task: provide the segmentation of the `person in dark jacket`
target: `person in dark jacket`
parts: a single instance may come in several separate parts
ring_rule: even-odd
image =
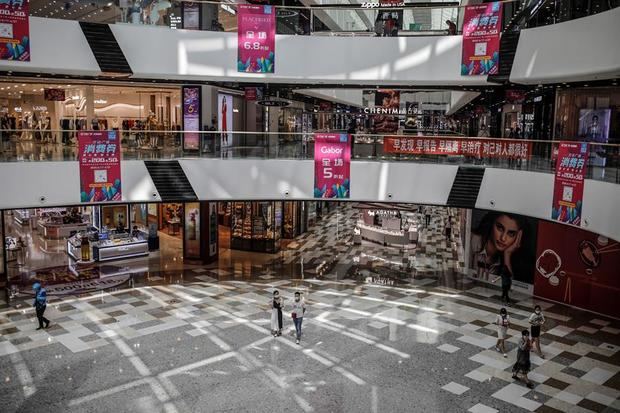
[[[44,329],[44,322],[45,324],[45,328],[49,328],[50,321],[44,317],[44,313],[46,309],[47,301],[46,290],[42,287],[40,283],[36,282],[33,286],[35,297],[33,307],[35,307],[36,315],[38,320],[39,326],[36,330]]]

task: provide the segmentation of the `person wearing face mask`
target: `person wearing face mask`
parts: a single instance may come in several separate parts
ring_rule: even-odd
[[[299,344],[302,332],[302,324],[304,313],[305,315],[306,307],[304,300],[300,298],[301,296],[300,292],[295,292],[294,297],[294,301],[292,305],[292,309],[291,315],[295,326],[296,332],[296,343]]]
[[[527,375],[531,367],[530,358],[531,342],[529,338],[529,331],[526,329],[522,331],[522,336],[518,344],[517,360],[512,369],[513,374],[511,378],[518,380],[521,373],[523,380],[528,388],[533,388],[533,384],[529,380]]]
[[[501,308],[499,316],[497,315],[495,324],[498,326],[497,329],[498,338],[497,343],[495,347],[496,351],[502,352],[504,357],[507,357],[505,346],[505,341],[510,323],[506,308]]]
[[[546,320],[543,314],[539,305],[536,305],[534,311],[529,318],[529,322],[531,326],[531,338],[532,346],[537,352],[540,357],[544,359],[540,346],[540,339],[541,327],[545,322]]]
[[[271,332],[274,337],[281,336],[283,322],[282,315],[282,311],[283,301],[280,296],[279,291],[275,290],[273,293],[273,297],[271,301],[270,306],[272,312],[271,317]]]

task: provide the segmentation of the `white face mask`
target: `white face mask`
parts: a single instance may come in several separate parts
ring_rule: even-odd
[[[535,310],[535,313],[539,315],[541,312],[540,310]]]

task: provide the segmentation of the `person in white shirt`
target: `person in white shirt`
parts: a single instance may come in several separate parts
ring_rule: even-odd
[[[540,357],[544,359],[545,358],[541,350],[540,343],[540,339],[541,327],[545,322],[546,320],[543,314],[539,305],[536,305],[534,311],[529,318],[529,322],[531,326],[531,342],[532,346],[537,352]]]
[[[496,351],[502,352],[504,357],[507,357],[505,346],[505,341],[510,323],[506,308],[501,308],[500,313],[496,318],[495,324],[497,325],[498,338],[497,343],[495,347]]]
[[[306,307],[305,302],[301,297],[300,292],[295,292],[291,310],[291,315],[295,326],[296,332],[296,343],[299,344],[302,332],[302,325],[303,317],[306,311]]]

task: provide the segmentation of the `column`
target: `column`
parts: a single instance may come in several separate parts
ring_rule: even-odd
[[[90,130],[92,127],[92,121],[95,117],[94,104],[94,86],[90,85],[85,87],[86,113],[86,119],[87,123],[86,128]]]

